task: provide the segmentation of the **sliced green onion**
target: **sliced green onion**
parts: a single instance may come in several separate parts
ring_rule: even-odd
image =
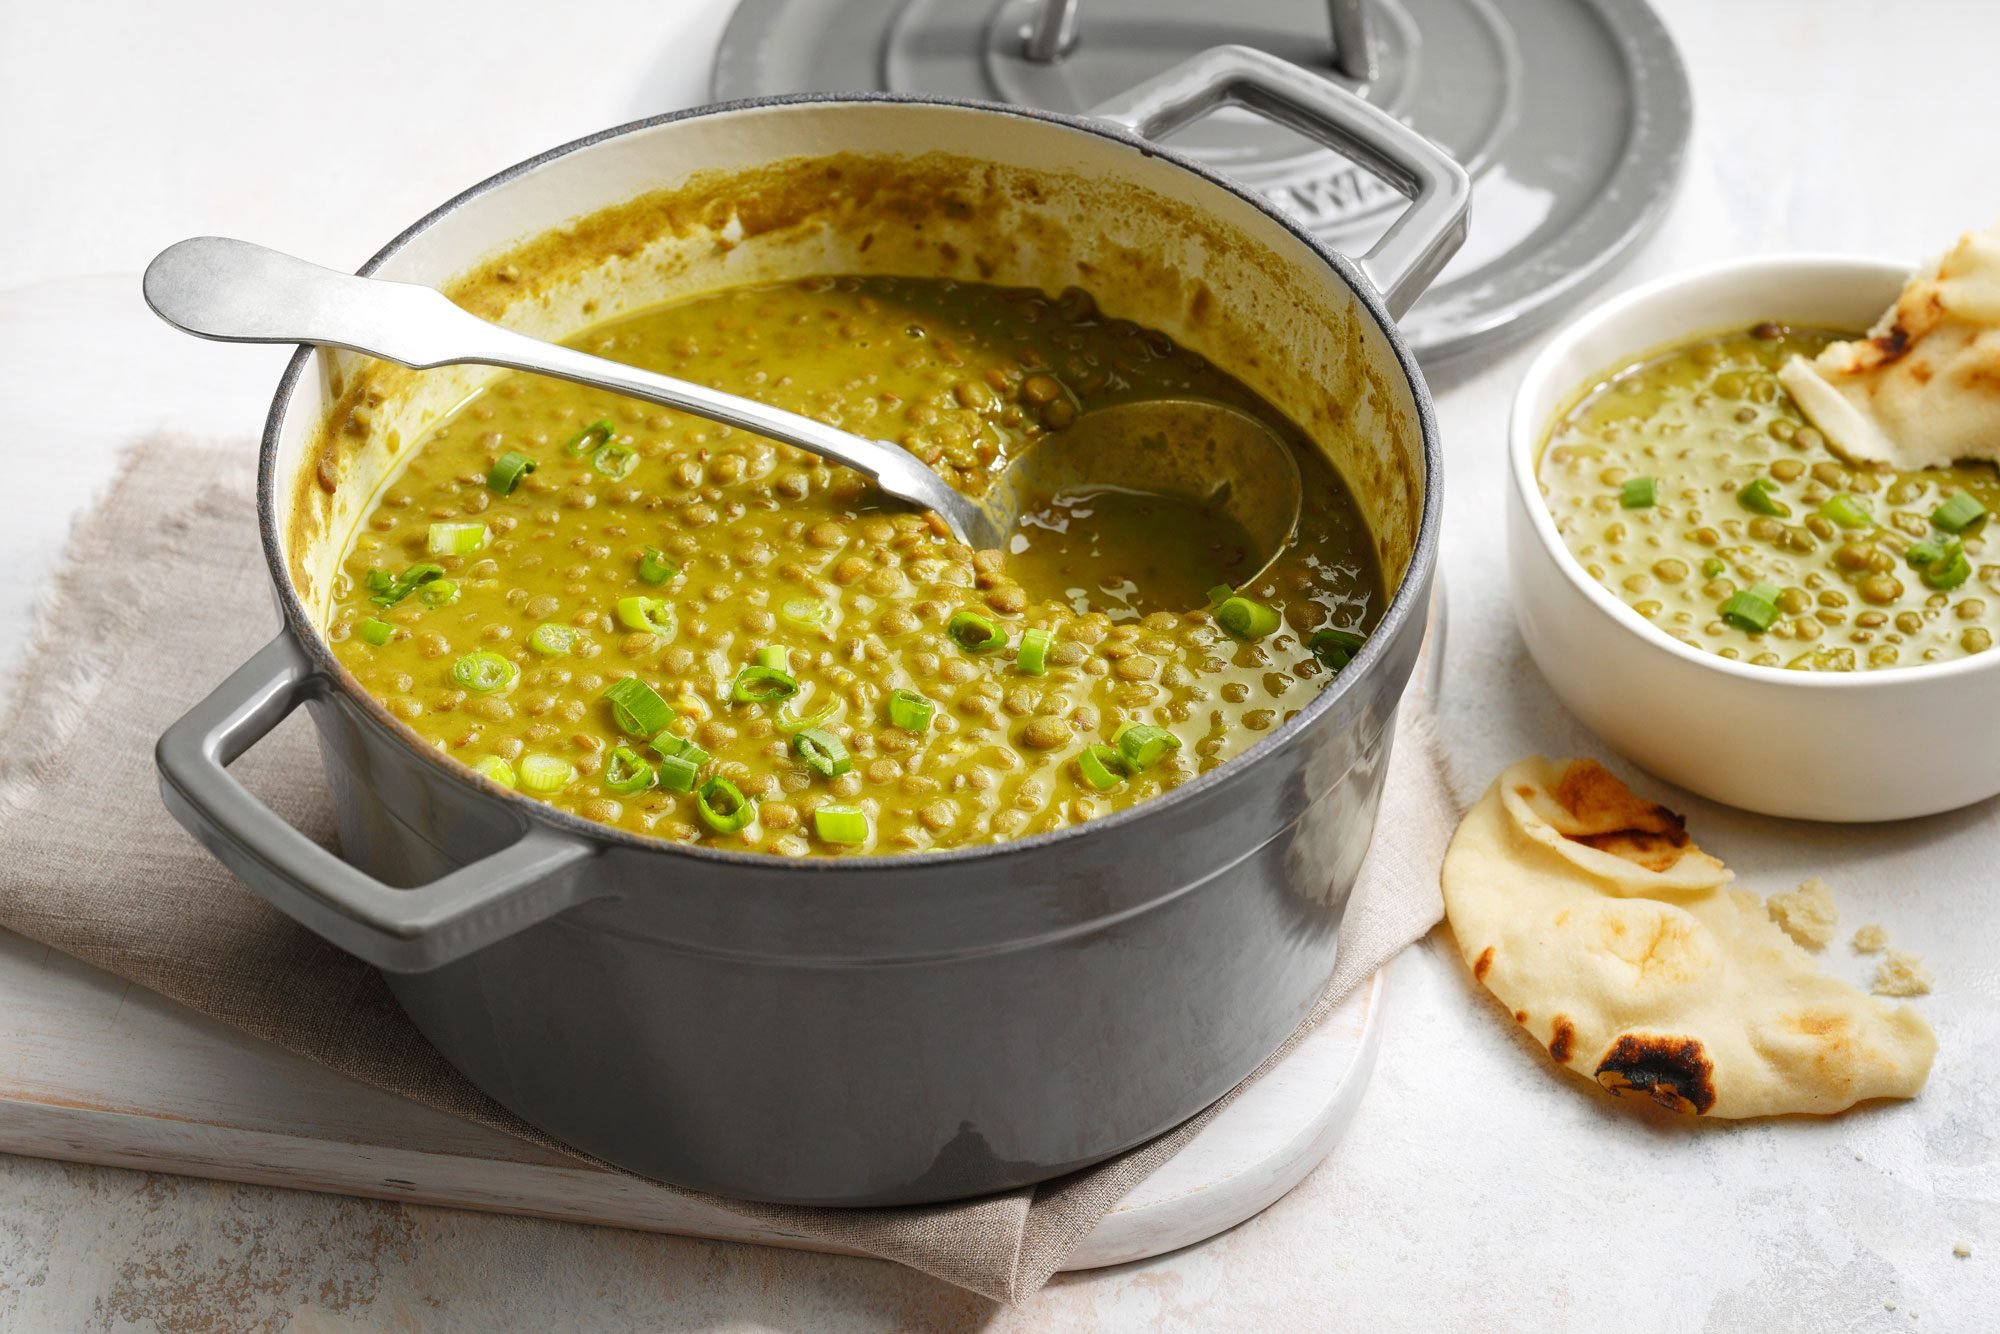
[[[529,754],[522,759],[519,766],[519,784],[522,789],[539,794],[547,794],[560,791],[576,778],[576,771],[573,765],[560,757],[543,754]]]
[[[1739,504],[1743,508],[1766,516],[1785,517],[1791,514],[1791,507],[1776,496],[1776,484],[1768,478],[1760,477],[1742,487],[1737,496]]]
[[[974,611],[960,610],[951,616],[946,627],[948,637],[969,653],[979,653],[1005,646],[1008,635],[992,619]]]
[[[1215,618],[1225,631],[1238,638],[1249,639],[1264,637],[1277,629],[1281,618],[1273,608],[1240,596],[1231,596],[1215,609]]]
[[[647,584],[658,585],[667,581],[679,573],[679,568],[667,560],[658,548],[646,547],[638,565],[638,577]]]
[[[791,628],[807,632],[817,631],[829,626],[833,617],[833,609],[831,605],[819,599],[801,597],[787,600],[781,606],[778,613],[778,619]]]
[[[1961,490],[1954,493],[1933,511],[1932,522],[1939,528],[1954,534],[1960,533],[1986,515],[1987,511],[1983,504],[1967,492]]]
[[[832,733],[817,727],[810,727],[793,735],[792,743],[793,749],[810,769],[828,779],[847,772],[852,768],[851,757],[844,743]]]
[[[1713,579],[1725,574],[1727,567],[1726,563],[1720,557],[1708,557],[1701,563],[1701,570],[1705,578]]]
[[[1837,493],[1822,504],[1819,510],[1820,514],[1842,528],[1855,529],[1873,526],[1873,517],[1865,502],[1848,493]]]
[[[913,691],[899,688],[892,690],[889,699],[889,715],[893,725],[914,733],[923,733],[929,729],[935,710],[933,702]]]
[[[1641,476],[1627,479],[1622,483],[1620,501],[1622,507],[1628,509],[1650,508],[1655,504],[1656,488],[1656,479],[1649,476]]]
[[[1341,670],[1364,645],[1366,637],[1354,632],[1336,629],[1326,629],[1315,632],[1308,638],[1307,647],[1320,662],[1336,673]]]
[[[460,687],[478,693],[490,693],[513,684],[518,675],[518,669],[512,661],[492,651],[477,651],[460,657],[454,664],[451,672],[453,679]]]
[[[560,656],[572,652],[576,639],[576,631],[569,626],[553,623],[546,623],[536,627],[529,637],[529,646],[537,652],[547,656]]]
[[[756,811],[735,785],[725,778],[715,777],[702,784],[696,793],[697,810],[705,824],[718,833],[733,833],[742,830],[754,820]]]
[[[1235,590],[1229,584],[1219,584],[1208,589],[1206,595],[1210,608],[1216,607],[1230,599],[1234,594]]]
[[[1151,768],[1169,753],[1179,749],[1182,743],[1178,736],[1164,728],[1149,724],[1132,724],[1122,729],[1114,739],[1119,755],[1129,770],[1136,773]]]
[[[779,701],[789,698],[798,692],[798,682],[787,671],[759,664],[743,667],[737,674],[731,683],[731,699],[739,703],[755,703]]]
[[[774,722],[779,730],[788,734],[810,727],[819,726],[833,717],[841,707],[840,697],[828,690],[817,706],[805,713],[797,710],[805,696],[803,692],[784,703],[774,716]]]
[[[649,685],[635,677],[626,677],[615,682],[604,691],[602,697],[611,704],[614,718],[620,728],[630,735],[642,738],[654,737],[666,729],[676,716],[676,711]]]
[[[859,845],[865,843],[871,834],[868,816],[859,807],[827,804],[816,808],[813,815],[815,832],[822,841],[844,845]]]
[[[430,563],[412,564],[401,576],[393,575],[387,570],[379,567],[371,569],[366,576],[368,586],[373,594],[372,601],[381,606],[394,607],[419,587],[444,576],[443,567]]]
[[[677,629],[677,618],[671,605],[661,599],[643,596],[631,596],[619,599],[615,605],[616,615],[620,622],[633,630],[671,637]]]
[[[604,785],[608,790],[621,795],[627,795],[651,788],[656,780],[656,772],[652,766],[629,747],[621,745],[613,749],[608,759],[603,778]]]
[[[491,467],[486,482],[489,489],[503,496],[513,494],[524,477],[537,469],[535,459],[515,451],[507,451],[500,456]]]
[[[1024,630],[1017,650],[1016,667],[1022,674],[1036,676],[1045,675],[1047,666],[1047,655],[1053,640],[1051,632],[1045,629],[1030,628]]]
[[[683,793],[693,791],[698,780],[700,765],[690,759],[679,756],[663,756],[656,769],[657,780],[660,786]]]
[[[1944,543],[1934,539],[1925,539],[1914,543],[1906,550],[1905,557],[1907,562],[1913,569],[1922,569],[1931,565],[1943,557],[1946,547]]]
[[[758,650],[754,660],[758,665],[774,669],[781,672],[788,672],[790,664],[789,651],[781,645],[769,645]]]
[[[386,645],[394,635],[394,625],[374,618],[367,618],[360,623],[358,632],[364,641],[375,646]]]
[[[475,553],[485,546],[488,534],[487,525],[482,522],[439,522],[428,525],[428,550],[431,554],[462,556]]]
[[[1077,758],[1078,769],[1084,781],[1097,791],[1105,791],[1125,781],[1128,771],[1124,760],[1117,750],[1110,746],[1099,743],[1089,745]]]
[[[500,785],[511,789],[517,786],[516,774],[513,768],[504,758],[493,755],[487,755],[474,762],[471,767],[475,772]]]
[[[594,470],[612,480],[621,480],[629,475],[636,467],[639,461],[638,455],[631,449],[622,445],[608,444],[594,453],[590,459]]]
[[[1954,538],[1945,544],[1937,559],[1922,569],[1921,578],[1926,585],[1937,590],[1950,590],[1964,583],[1971,575],[1972,569],[1959,539]]]
[[[1720,607],[1721,618],[1741,629],[1755,633],[1767,631],[1778,618],[1779,611],[1776,600],[1780,590],[1770,582],[1759,581],[1750,588],[1733,593]]]
[[[653,737],[648,744],[664,758],[678,758],[698,768],[708,763],[712,756],[693,741],[670,732],[663,732]]]
[[[429,607],[435,608],[446,607],[457,600],[460,590],[456,581],[448,578],[439,578],[428,581],[417,589],[419,600]]]
[[[594,452],[609,441],[615,433],[615,427],[610,420],[604,419],[587,426],[564,446],[565,453],[573,457],[580,457]]]

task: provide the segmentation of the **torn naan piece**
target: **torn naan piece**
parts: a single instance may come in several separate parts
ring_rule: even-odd
[[[1727,1118],[1840,1111],[1865,1098],[1914,1096],[1926,1079],[1937,1045],[1927,1022],[1910,1007],[1886,1005],[1821,972],[1810,956],[1771,920],[1758,896],[1731,888],[1732,872],[1693,844],[1679,815],[1639,798],[1595,761],[1554,762],[1537,757],[1510,767],[1463,819],[1443,863],[1442,884],[1448,920],[1472,972],[1561,1065],[1622,1097],[1644,1097],[1680,1112]]]
[[[1810,362],[1796,356],[1780,371],[1780,380],[1802,411],[1839,451],[1858,461],[1883,463],[1902,471],[1949,465],[1962,459],[2000,459],[2000,228],[1968,234],[1930,270],[1912,278],[1894,304],[1863,339],[1831,344]]]

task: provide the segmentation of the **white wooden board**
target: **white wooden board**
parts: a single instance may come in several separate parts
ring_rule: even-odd
[[[220,1024],[90,966],[9,933],[0,932],[0,1151],[212,1178],[521,1214],[765,1244],[833,1249],[741,1218],[364,1085]],[[1070,1260],[1071,1269],[1114,1264],[1187,1246],[1240,1222],[1279,1198],[1324,1157],[1352,1117],[1379,1043],[1380,977],[1365,987],[1104,1220]]]

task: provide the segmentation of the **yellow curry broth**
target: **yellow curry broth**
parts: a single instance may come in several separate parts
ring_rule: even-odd
[[[1296,542],[1245,593],[1278,613],[1277,631],[1242,641],[1224,632],[1193,587],[1240,578],[1228,538],[1191,531],[1185,510],[1112,503],[1112,528],[1028,529],[1013,552],[971,552],[923,516],[885,505],[856,475],[767,440],[587,389],[527,376],[506,377],[472,398],[430,433],[360,527],[336,581],[328,639],[359,682],[428,741],[462,762],[558,757],[575,776],[545,800],[591,819],[659,837],[795,855],[837,849],[814,834],[817,807],[857,807],[867,818],[866,852],[943,848],[1053,830],[1138,802],[1229,759],[1304,705],[1331,675],[1304,641],[1316,629],[1368,630],[1385,604],[1371,537],[1339,476],[1278,412],[1202,358],[1162,336],[1100,315],[1089,298],[925,279],[850,277],[726,290],[612,322],[574,340],[592,352],[735,390],[908,448],[973,492],[1017,449],[1099,405],[1137,397],[1205,397],[1255,413],[1294,446],[1307,488]],[[739,832],[711,828],[691,795],[656,787],[624,794],[607,788],[614,748],[660,757],[621,727],[603,692],[627,675],[646,682],[676,711],[670,727],[709,754],[702,777],[724,777],[747,797],[755,818]],[[1169,729],[1181,747],[1101,788],[1079,761],[1135,723]],[[783,702],[738,702],[731,690],[739,672],[777,648],[799,692]],[[797,723],[815,720],[848,749],[851,768],[835,777],[813,771],[791,745]],[[383,607],[368,579],[430,561],[444,565],[452,596],[428,588]],[[969,652],[946,633],[953,613],[970,610],[994,622],[1005,646]],[[429,527],[438,522],[484,524],[484,544],[465,555],[431,555]],[[513,679],[485,692],[453,675],[459,660],[483,652],[512,663]],[[630,461],[610,469],[564,445],[601,419]],[[618,601],[656,595],[672,609],[672,626],[651,633],[621,622]],[[888,698],[897,689],[921,694],[936,711],[923,731],[894,724]],[[512,450],[537,462],[510,496],[487,483],[493,461]],[[1018,655],[1028,629],[1050,632],[1044,673],[1025,671]],[[680,571],[657,587],[639,577],[648,547]],[[559,627],[567,652],[543,654],[530,643],[540,627]],[[363,637],[370,620],[389,628],[385,644]]]

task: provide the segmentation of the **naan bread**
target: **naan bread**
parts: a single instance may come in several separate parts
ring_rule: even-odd
[[[1726,1118],[1839,1111],[1865,1098],[1913,1096],[1927,1077],[1937,1043],[1926,1021],[1908,1006],[1890,1007],[1819,971],[1812,959],[1771,920],[1757,896],[1728,887],[1733,873],[1690,841],[1679,815],[1639,798],[1593,760],[1558,763],[1535,757],[1509,768],[1464,818],[1447,853],[1441,878],[1448,919],[1472,972],[1562,1065],[1620,1096],[1645,1097],[1677,1111]]]
[[[1843,453],[1857,460],[1886,463],[1902,471],[1949,464],[1961,459],[2000,459],[2000,228],[1966,235],[1931,271],[1915,276],[1865,339],[1829,345],[1812,363],[1795,356],[1780,372],[1781,381],[1813,424]]]

